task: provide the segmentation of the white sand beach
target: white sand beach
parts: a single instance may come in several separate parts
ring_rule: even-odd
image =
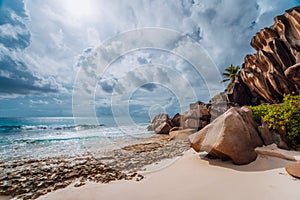
[[[97,199],[114,200],[118,199],[129,200],[137,199],[150,200],[156,199],[171,200],[177,200],[187,199],[191,200],[208,199],[228,199],[232,200],[236,199],[253,200],[251,199],[270,200],[283,199],[296,200],[300,200],[300,180],[294,178],[287,174],[284,167],[294,162],[285,160],[278,158],[261,155],[259,155],[255,162],[242,166],[233,165],[230,161],[224,162],[217,159],[215,160],[201,159],[199,155],[192,150],[188,150],[184,155],[171,164],[167,165],[164,160],[156,166],[157,170],[153,170],[153,166],[148,168],[153,172],[144,172],[145,178],[139,182],[135,181],[118,181],[106,184],[89,183],[81,187],[76,188],[72,185],[66,188],[52,192],[38,198],[41,200],[56,200]],[[166,166],[159,170],[159,166]]]

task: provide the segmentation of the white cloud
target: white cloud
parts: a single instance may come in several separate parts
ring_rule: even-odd
[[[20,35],[30,34],[29,33],[29,31],[19,26],[14,26],[10,24],[5,24],[0,26],[0,33],[1,37],[5,37],[12,38],[16,40],[18,40]]]
[[[292,1],[289,3],[276,0],[277,4],[271,3],[267,1],[258,0],[245,3],[243,0],[211,1],[194,1],[168,2],[162,2],[158,0],[150,1],[144,0],[125,2],[120,0],[108,1],[70,1],[46,0],[42,2],[34,0],[26,2],[32,21],[28,24],[33,33],[32,38],[32,44],[28,50],[28,54],[32,54],[37,60],[41,60],[45,59],[36,70],[43,71],[42,68],[52,69],[46,73],[56,72],[58,67],[60,72],[54,75],[62,80],[71,84],[74,80],[77,70],[73,68],[76,56],[85,49],[91,46],[95,46],[104,41],[120,33],[134,28],[151,27],[160,27],[173,29],[190,35],[195,39],[199,39],[201,44],[207,51],[219,68],[223,69],[227,65],[232,64],[241,64],[245,54],[252,51],[249,43],[252,36],[262,27],[271,23],[274,15],[281,13],[285,9],[294,4]],[[262,15],[268,18],[261,22]],[[116,44],[113,48],[120,48]],[[70,77],[65,80],[66,74]],[[268,13],[273,15],[271,18]],[[44,55],[48,55],[46,59]],[[64,68],[63,72],[60,71]]]
[[[214,93],[222,90],[218,70],[222,71],[228,64],[241,64],[245,55],[253,51],[249,44],[252,36],[263,27],[271,25],[273,21],[273,17],[284,12],[284,10],[296,5],[295,1],[269,0],[243,1],[245,0],[212,0],[208,1],[196,0],[169,1],[153,0],[138,0],[134,1],[112,0],[80,0],[76,1],[46,0],[25,0],[26,8],[30,18],[26,21],[12,12],[13,17],[25,23],[31,34],[30,46],[26,48],[24,55],[20,52],[11,52],[0,46],[1,56],[2,52],[17,60],[21,57],[28,66],[28,71],[42,78],[38,84],[46,85],[51,84],[56,85],[67,94],[66,87],[70,92],[76,77],[80,79],[81,83],[73,87],[82,91],[80,98],[85,99],[84,94],[97,92],[101,96],[97,103],[110,104],[109,100],[113,96],[108,92],[115,90],[115,95],[119,95],[125,91],[140,88],[143,83],[155,82],[179,93],[185,94],[189,98],[194,96],[193,91],[197,91],[195,95],[198,99],[208,100],[208,88]],[[199,42],[203,50],[195,52],[195,44],[187,41],[183,38],[177,38],[172,35],[162,35],[158,32],[152,32],[150,36],[144,33],[132,35],[126,39],[132,43],[126,43],[116,40],[103,48],[96,48],[101,44],[105,44],[110,39],[117,36],[126,31],[147,27],[170,28]],[[26,30],[17,26],[5,25],[0,28],[1,35],[16,39],[21,34],[27,34]],[[164,48],[161,50],[136,50],[140,46]],[[99,74],[115,56],[121,56],[108,66],[104,74]],[[143,95],[151,97],[151,92],[141,89]],[[95,50],[91,53],[84,50],[95,46]],[[105,58],[94,53],[105,52]],[[92,98],[87,98],[88,105],[91,105]],[[3,76],[10,76],[6,72],[2,71]],[[142,40],[151,37],[154,41]],[[161,89],[157,95],[164,95]],[[154,67],[147,70],[146,65]],[[173,55],[171,51],[181,54]],[[215,62],[218,69],[211,63]],[[78,56],[80,61],[77,66]],[[162,103],[168,103],[168,99]],[[80,72],[78,66],[82,67]],[[193,66],[187,62],[192,62]],[[194,66],[199,63],[199,67]],[[135,103],[144,103],[140,101]],[[208,59],[212,58],[213,62]],[[175,89],[171,88],[176,85]]]
[[[47,105],[50,103],[48,101],[40,100],[30,100],[30,104],[42,104]]]
[[[63,104],[63,101],[59,99],[55,98],[53,98],[54,102],[57,104]]]
[[[62,29],[59,29],[58,32],[54,33],[50,33],[50,36],[52,40],[58,49],[63,49],[65,45],[64,44],[64,35]]]

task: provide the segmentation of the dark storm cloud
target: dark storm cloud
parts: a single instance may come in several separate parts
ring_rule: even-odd
[[[26,94],[43,92],[57,92],[58,88],[53,87],[47,80],[42,80],[42,78],[37,77],[28,72],[25,64],[21,62],[17,62],[13,60],[12,59],[12,58],[8,56],[4,56],[0,61],[0,68],[1,66],[0,73],[0,93],[11,94]]]
[[[110,79],[104,80],[105,79],[101,80],[99,84],[103,91],[107,92],[108,93],[112,93],[113,90],[116,84],[117,80],[118,79]]]
[[[0,1],[0,93],[11,95],[16,94],[33,94],[40,93],[57,92],[59,87],[55,83],[53,84],[48,80],[33,74],[28,68],[27,64],[18,55],[22,54],[23,50],[30,45],[30,32],[27,27],[24,21],[28,19],[28,16],[24,7],[24,2],[20,0],[6,0],[4,1]]]
[[[155,84],[149,83],[144,85],[140,88],[142,88],[146,90],[151,92],[155,90],[154,89],[158,88],[157,87]]]
[[[25,94],[45,92],[57,92],[57,89],[51,89],[51,87],[44,86],[42,87],[36,86],[25,81],[19,79],[17,80],[4,77],[0,77],[0,93],[11,94]]]

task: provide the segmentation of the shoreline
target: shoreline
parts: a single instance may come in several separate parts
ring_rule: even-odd
[[[292,177],[285,171],[284,167],[295,162],[260,154],[255,161],[247,165],[235,165],[230,161],[222,161],[218,159],[210,159],[205,157],[206,153],[196,153],[191,149],[187,140],[174,140],[168,141],[164,135],[157,135],[137,143],[128,145],[101,155],[85,155],[74,157],[60,158],[32,161],[19,166],[15,164],[9,170],[23,168],[17,173],[8,175],[15,180],[22,179],[18,184],[26,184],[27,192],[19,194],[17,198],[48,200],[63,199],[118,199],[121,195],[124,200],[139,199],[182,199],[188,197],[192,199],[250,199],[280,199],[285,198],[293,200],[300,199],[300,180]],[[30,184],[37,182],[41,185],[42,181],[51,184],[34,191],[28,190]],[[44,180],[41,175],[33,177],[32,172],[20,177],[20,173],[24,174],[27,170],[39,174],[39,170],[47,170]],[[13,197],[0,195],[0,200],[10,199]],[[70,173],[78,173],[78,176],[70,176]],[[244,197],[251,193],[251,197]]]
[[[50,192],[75,184],[76,188],[84,185],[88,182],[94,182],[107,183],[119,180],[133,180],[140,181],[144,177],[138,171],[145,171],[144,166],[154,163],[157,163],[161,160],[179,156],[190,147],[187,140],[183,141],[167,141],[165,137],[161,136],[156,136],[141,140],[135,143],[113,150],[96,154],[87,153],[79,156],[67,156],[51,158],[22,160],[17,162],[5,163],[0,163],[0,194],[26,199],[35,199]],[[1,200],[8,197],[0,196]]]
[[[118,181],[106,184],[89,183],[82,187],[78,188],[70,186],[64,189],[55,191],[40,197],[39,200],[70,199],[98,199],[113,200],[122,197],[123,200],[138,199],[143,199],[147,200],[154,199],[190,199],[244,199],[248,200],[259,199],[265,200],[270,199],[283,199],[296,200],[300,198],[300,190],[299,192],[300,181],[288,175],[284,168],[287,165],[294,162],[267,156],[259,155],[256,161],[248,165],[240,166],[234,165],[229,161],[224,162],[218,159],[214,160],[200,158],[191,148],[182,156],[173,163],[165,168],[144,174],[145,178],[139,182],[133,181]]]

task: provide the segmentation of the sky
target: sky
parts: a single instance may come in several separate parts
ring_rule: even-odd
[[[300,5],[296,0],[172,0],[133,0],[129,1],[111,0],[0,0],[0,117],[94,116],[121,116],[152,117],[156,114],[162,112],[173,114],[187,110],[189,103],[199,100],[206,102],[226,86],[220,84],[221,72],[230,64],[241,65],[246,54],[255,53],[249,44],[251,39],[260,29],[272,25],[274,17],[283,13],[287,9]]]

